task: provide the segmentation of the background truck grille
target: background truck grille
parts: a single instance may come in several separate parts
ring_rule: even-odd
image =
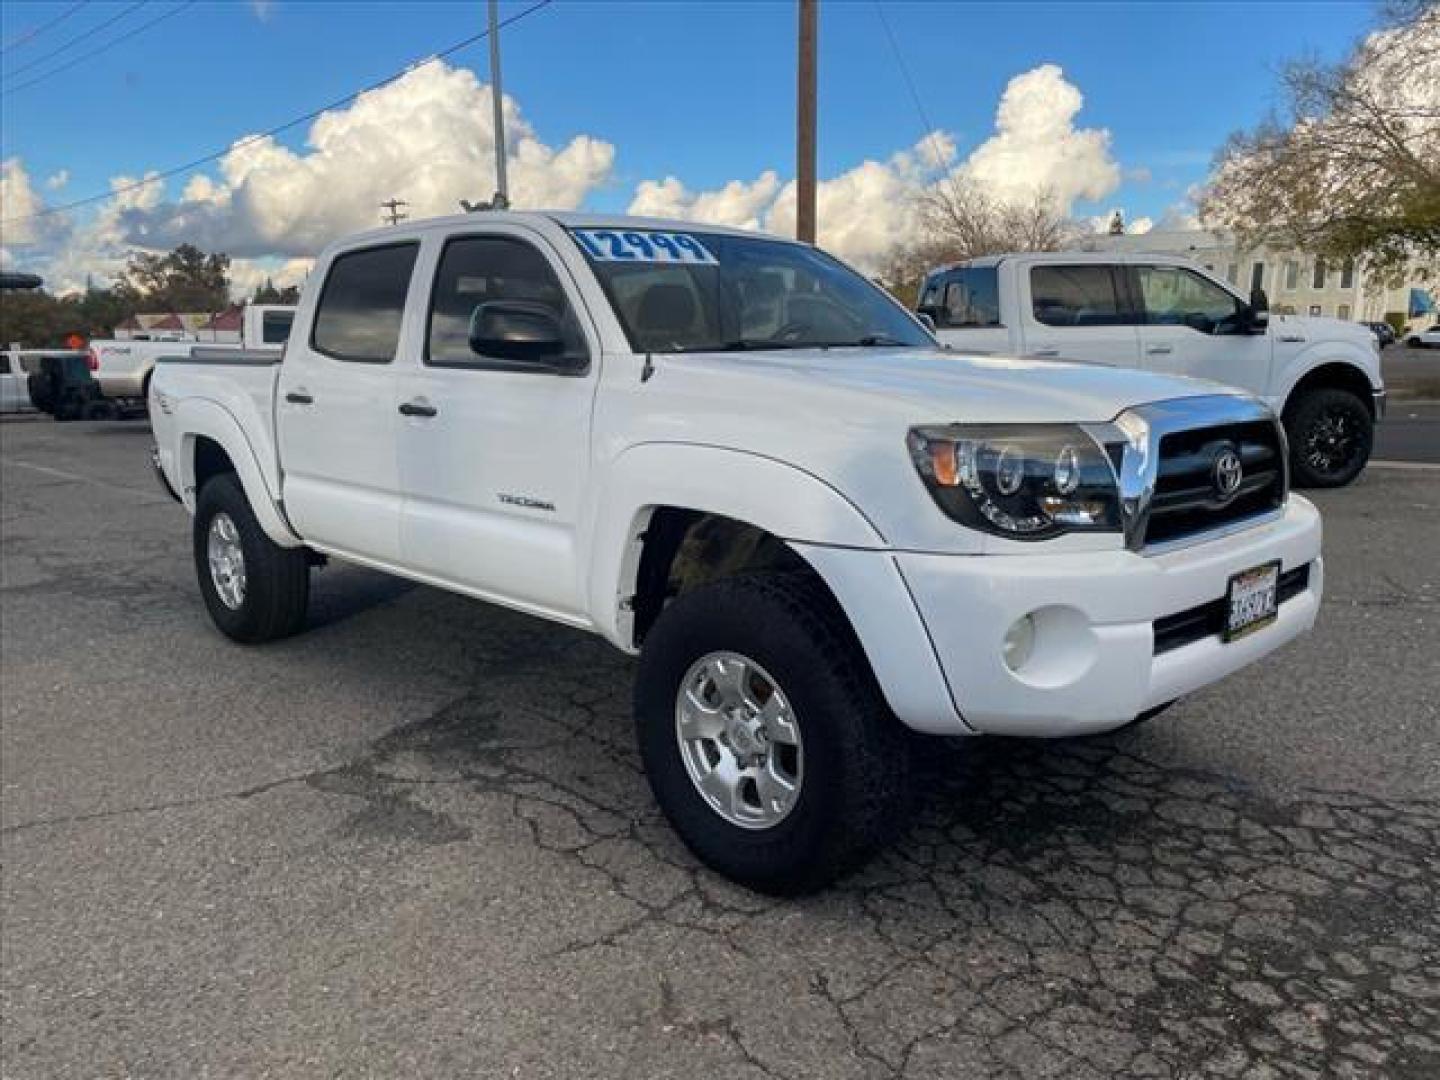
[[[1277,424],[1267,419],[1173,432],[1161,436],[1156,484],[1145,534],[1145,544],[1165,543],[1233,523],[1283,506],[1286,494],[1286,476],[1283,447]],[[1238,490],[1231,496],[1222,495],[1216,479],[1216,463],[1228,449],[1236,452],[1243,470]]]

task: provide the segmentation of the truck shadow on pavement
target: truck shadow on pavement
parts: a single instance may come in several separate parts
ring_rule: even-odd
[[[761,981],[780,953],[809,1006],[829,1013],[836,1037],[876,1075],[1059,1075],[1070,1077],[1229,1075],[1435,1076],[1440,1064],[1440,805],[1313,791],[1281,805],[1213,776],[1155,766],[1139,752],[1140,732],[1059,743],[976,740],[932,744],[918,781],[923,801],[910,834],[868,868],[820,896],[785,903],[747,893],[695,865],[654,808],[634,751],[629,706],[631,666],[599,643],[505,618],[507,628],[466,694],[379,739],[365,756],[307,780],[316,789],[359,800],[345,831],[465,850],[468,809],[500,799],[540,850],[586,868],[600,888],[628,899],[631,916],[600,936],[577,937],[547,959],[558,966],[598,949],[650,955],[656,934],[699,935]],[[715,1000],[713,981],[679,966],[660,973],[661,1003],[670,1023],[730,1040],[736,1061],[781,1076],[785,1049],[767,1042],[746,1001],[765,1008],[762,994]]]

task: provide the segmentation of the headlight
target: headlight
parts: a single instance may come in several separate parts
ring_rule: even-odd
[[[954,425],[913,428],[907,440],[914,462],[937,505],[956,522],[1013,539],[1043,539],[1074,531],[1121,531],[1121,515],[1115,467],[1106,452],[1085,430],[1073,425]]]

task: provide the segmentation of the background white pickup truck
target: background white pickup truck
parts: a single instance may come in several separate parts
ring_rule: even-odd
[[[694,852],[719,871],[759,889],[785,893],[818,887],[871,853],[900,822],[911,757],[905,727],[928,734],[1077,735],[1116,728],[1259,658],[1312,625],[1322,589],[1319,515],[1289,491],[1279,421],[1262,401],[1212,385],[1130,370],[948,353],[890,296],[824,253],[799,243],[686,223],[564,214],[488,212],[399,226],[346,239],[318,257],[283,355],[235,351],[162,359],[149,397],[162,481],[190,510],[199,591],[219,629],[243,643],[270,640],[302,628],[312,565],[332,555],[591,631],[639,657],[635,705],[641,754],[659,805]]]
[[[101,392],[106,398],[143,398],[147,396],[149,381],[158,359],[188,350],[195,341],[127,339],[123,340],[94,340],[89,345],[90,368],[100,386]],[[252,305],[243,309],[240,348],[250,349],[281,348],[288,337],[295,311],[294,305]]]
[[[1383,414],[1384,392],[1377,339],[1363,325],[1334,319],[1270,314],[1262,293],[1247,300],[1194,262],[1168,255],[1060,252],[996,255],[933,270],[920,289],[919,310],[933,320],[940,340],[962,351],[978,350],[1071,360],[1204,378],[1246,390],[1268,402],[1283,418],[1290,440],[1292,473],[1298,484],[1321,487],[1347,484],[1361,472],[1371,453],[1374,422]]]

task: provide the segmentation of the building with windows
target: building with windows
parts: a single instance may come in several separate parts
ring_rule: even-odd
[[[1363,267],[1352,260],[1338,263],[1292,251],[1263,248],[1252,251],[1239,251],[1232,238],[1222,233],[1199,230],[1154,230],[1140,234],[1107,234],[1090,237],[1084,245],[1085,250],[1104,251],[1149,252],[1185,255],[1247,294],[1257,287],[1264,288],[1272,310],[1278,313],[1334,317],[1345,320],[1379,321],[1392,312],[1408,313],[1411,289],[1424,287],[1418,280],[1392,289],[1366,283]]]

